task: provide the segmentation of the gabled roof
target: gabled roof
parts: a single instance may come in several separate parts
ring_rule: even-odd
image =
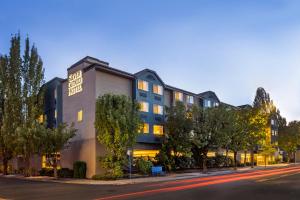
[[[165,84],[161,78],[159,76],[154,70],[151,70],[147,68],[145,69],[144,69],[134,74],[136,76],[137,76],[146,72],[148,72],[153,73],[164,86],[165,86]]]
[[[207,98],[212,96],[218,100],[220,102],[221,102],[218,97],[215,93],[216,92],[211,91],[208,91],[200,93],[197,95],[203,98]]]
[[[107,66],[100,65],[96,63],[91,65],[84,69],[86,70],[83,71],[86,71],[92,68],[95,68],[95,70],[101,71],[116,75],[131,79],[134,79],[134,75],[130,73],[114,68]]]
[[[220,104],[226,107],[233,108],[233,109],[237,109],[239,108],[235,106],[224,102],[220,102]]]
[[[67,70],[69,70],[74,67],[80,64],[86,62],[84,63],[92,64],[96,64],[96,63],[100,65],[109,66],[109,63],[98,59],[90,56],[87,56],[83,58],[69,67]]]
[[[195,96],[196,96],[198,95],[192,92],[188,91],[175,87],[169,85],[165,85],[165,87],[166,89],[179,91],[183,93]]]
[[[243,105],[238,106],[236,106],[242,109],[251,108],[252,108],[252,106],[248,104]]]

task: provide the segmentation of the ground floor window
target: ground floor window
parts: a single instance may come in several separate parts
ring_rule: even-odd
[[[43,155],[42,158],[42,168],[53,168],[53,162],[57,162],[58,164],[58,170],[60,167],[60,153],[52,153],[54,154],[47,155]]]

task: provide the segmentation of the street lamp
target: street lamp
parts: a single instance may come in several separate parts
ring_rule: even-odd
[[[129,177],[131,180],[131,175],[132,167],[131,169],[132,163],[132,158],[131,160],[132,153],[132,149],[128,149],[127,152],[127,154],[129,158]]]

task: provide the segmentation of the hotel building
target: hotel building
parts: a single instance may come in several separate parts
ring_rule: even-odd
[[[143,70],[133,74],[110,67],[109,63],[90,57],[85,57],[67,69],[68,79],[55,78],[46,83],[45,102],[45,115],[44,119],[49,127],[55,127],[60,123],[64,122],[68,124],[73,124],[78,131],[75,137],[71,139],[70,146],[60,152],[60,165],[64,168],[73,168],[73,163],[78,160],[87,162],[87,177],[89,178],[102,172],[99,160],[99,156],[103,156],[105,151],[103,146],[97,140],[96,131],[94,127],[96,98],[107,93],[125,95],[139,102],[141,106],[140,111],[140,116],[143,122],[143,134],[138,137],[133,152],[133,156],[138,157],[146,156],[153,157],[159,152],[164,132],[165,112],[165,108],[174,105],[176,101],[182,101],[188,107],[195,105],[202,107],[213,107],[222,104],[234,109],[242,109],[250,105],[237,107],[221,102],[215,93],[210,91],[199,93],[195,93],[168,85],[163,81],[155,71],[148,69]],[[35,157],[32,161],[32,166],[35,166],[38,170],[43,167],[48,167],[44,157]],[[270,133],[272,141],[276,143],[277,135],[276,122],[271,121]],[[17,160],[13,160],[12,163],[13,168],[18,169],[23,165]],[[241,162],[244,160],[242,153],[238,155]],[[216,152],[209,152],[209,156],[214,156]],[[247,158],[248,162],[250,158],[248,154]],[[259,156],[255,157],[259,160]]]

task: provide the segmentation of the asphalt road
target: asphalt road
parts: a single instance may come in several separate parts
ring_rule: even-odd
[[[241,199],[246,200],[300,200],[300,166],[279,169],[265,170],[251,172],[217,176],[202,178],[197,178],[175,181],[141,184],[113,186],[109,185],[87,185],[71,184],[47,182],[31,181],[0,177],[0,199],[53,199],[57,200],[62,199],[81,199],[97,199],[101,200],[116,199],[134,199],[157,200],[167,200],[165,199],[176,200],[237,200]]]

